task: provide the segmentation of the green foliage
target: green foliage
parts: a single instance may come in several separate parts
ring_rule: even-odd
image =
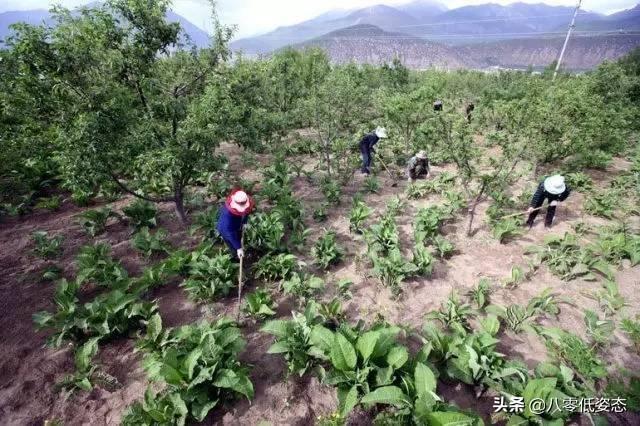
[[[406,204],[406,200],[402,199],[399,195],[391,198],[386,204],[386,211],[385,216],[394,217],[398,215],[404,208]]]
[[[586,212],[598,216],[608,219],[612,219],[616,210],[620,204],[620,199],[619,194],[614,191],[604,191],[602,192],[594,192],[586,199],[584,207]]]
[[[105,208],[94,210],[88,210],[78,215],[78,221],[85,231],[92,237],[101,234],[105,231],[106,225],[109,218],[118,216],[109,208],[105,207]]]
[[[329,206],[328,203],[322,203],[318,208],[313,211],[313,219],[317,222],[323,222],[327,220],[328,213],[327,212]]]
[[[569,332],[558,329],[543,329],[541,332],[546,339],[547,347],[551,354],[573,367],[589,387],[593,389],[593,381],[604,378],[607,374],[604,362],[598,357],[595,349],[591,347],[579,337]]]
[[[567,184],[573,189],[580,191],[589,191],[593,189],[593,182],[590,176],[583,172],[578,171],[576,172],[571,172],[564,174]]]
[[[45,268],[45,269],[42,275],[42,279],[44,280],[51,281],[55,281],[59,280],[62,276],[62,274],[63,270],[59,267],[56,265],[50,265]]]
[[[155,344],[143,347],[147,352],[144,358],[144,367],[151,380],[166,382],[165,393],[160,395],[159,401],[149,393],[142,404],[134,407],[128,412],[127,419],[131,424],[137,420],[144,423],[150,416],[156,422],[154,406],[161,408],[160,418],[166,418],[180,422],[187,415],[200,423],[214,407],[225,401],[241,396],[251,399],[254,394],[253,386],[248,376],[248,369],[238,361],[238,356],[246,344],[239,329],[231,320],[223,318],[212,324],[204,323],[183,326],[175,329],[163,330],[160,317],[156,316],[153,320],[153,327],[148,326],[146,340]],[[141,420],[134,416],[142,416]]]
[[[417,267],[416,273],[422,276],[428,276],[432,274],[434,263],[434,259],[432,254],[427,248],[420,244],[416,244],[413,251],[413,258],[412,263]]]
[[[422,244],[433,241],[437,235],[443,222],[450,217],[445,210],[445,209],[440,206],[431,206],[429,207],[421,208],[418,212],[414,221],[414,236],[416,243]]]
[[[383,255],[398,247],[399,241],[397,227],[394,219],[392,215],[386,215],[381,218],[380,222],[371,226],[369,230],[365,234],[365,238],[367,242],[369,254],[378,253]]]
[[[615,314],[625,306],[626,304],[624,297],[620,294],[618,286],[616,282],[608,280],[603,283],[603,288],[590,293],[586,293],[585,295],[597,301],[600,307],[604,312],[606,316],[611,316]]]
[[[474,313],[473,309],[467,304],[461,302],[458,296],[453,292],[442,305],[438,311],[430,311],[424,318],[428,320],[436,320],[441,322],[446,327],[454,331],[462,333],[471,329],[470,328],[469,319]]]
[[[151,228],[157,225],[156,217],[157,211],[154,205],[147,201],[137,199],[132,203],[123,209],[123,214],[127,217],[134,228],[139,229],[143,227],[147,227]]]
[[[605,346],[609,341],[615,329],[615,325],[613,321],[605,319],[601,320],[596,313],[590,310],[586,310],[585,313],[584,320],[588,337],[591,340],[592,346],[597,347]]]
[[[276,313],[274,310],[277,306],[270,293],[265,290],[259,289],[245,296],[245,302],[241,310],[247,315],[259,321],[263,320],[268,317],[274,316]]]
[[[70,390],[83,390],[88,391],[92,389],[93,385],[91,381],[96,366],[92,364],[92,358],[98,353],[98,343],[101,337],[96,337],[88,340],[76,350],[74,358],[75,367],[76,371],[72,374],[65,376],[61,382],[58,385]]]
[[[327,201],[332,204],[339,204],[342,193],[341,187],[338,182],[332,179],[325,179],[321,184],[321,190]]]
[[[336,236],[335,232],[325,232],[322,237],[319,238],[312,249],[312,255],[319,266],[326,270],[331,265],[337,264],[342,258],[344,254],[342,249],[338,245],[336,241]]]
[[[338,293],[342,298],[347,299],[351,299],[353,296],[349,288],[353,285],[353,281],[349,279],[341,279],[343,280],[338,281],[337,286]]]
[[[367,176],[364,180],[363,184],[366,191],[370,193],[378,193],[380,186],[379,180],[374,176]]]
[[[502,244],[515,237],[520,236],[523,232],[522,230],[523,222],[522,218],[509,218],[493,222],[491,228],[492,235]]]
[[[536,254],[536,261],[543,262],[547,264],[552,273],[564,280],[570,280],[580,277],[589,280],[595,280],[595,271],[608,278],[612,277],[613,273],[609,264],[601,258],[595,257],[581,247],[577,239],[576,235],[567,233],[563,236],[556,236],[552,235],[545,238],[545,247],[530,247],[526,250],[528,254]]]
[[[385,255],[372,254],[370,257],[373,264],[373,275],[377,277],[383,285],[389,287],[394,295],[399,294],[402,290],[401,285],[405,279],[419,272],[419,268],[414,264],[406,260],[402,255],[399,250],[394,248]]]
[[[349,215],[350,231],[358,233],[364,233],[364,228],[363,224],[372,214],[373,210],[367,206],[364,202],[360,201],[355,203],[350,211]]]
[[[547,288],[541,292],[541,294],[530,299],[526,306],[515,304],[505,308],[500,306],[493,305],[486,308],[487,311],[497,316],[515,333],[519,333],[523,331],[533,333],[537,333],[539,328],[535,322],[542,316],[557,317],[559,310],[557,297],[551,291],[551,289]]]
[[[292,274],[291,278],[281,282],[281,287],[285,294],[294,296],[303,301],[309,300],[325,288],[325,283],[321,278],[311,275],[306,275],[296,272]]]
[[[432,243],[436,252],[437,256],[441,258],[447,258],[451,256],[455,251],[455,246],[449,241],[441,235],[437,235],[433,238]]]
[[[95,336],[100,340],[125,334],[141,327],[141,321],[148,319],[157,310],[157,306],[153,303],[141,301],[137,295],[120,290],[114,290],[99,295],[90,302],[80,305],[76,294],[79,288],[79,284],[75,282],[68,282],[63,279],[57,284],[54,300],[58,310],[54,313],[43,311],[35,314],[33,318],[38,329],[50,329],[54,332],[48,339],[49,344],[58,347],[65,341],[69,340],[82,343]]]
[[[143,227],[135,234],[131,242],[133,247],[148,257],[155,253],[167,253],[170,251],[171,247],[167,239],[168,233],[162,228],[157,229],[155,233],[151,234],[148,227]]]
[[[193,252],[188,265],[188,275],[181,285],[188,292],[190,297],[196,300],[205,302],[210,301],[219,296],[227,296],[237,285],[239,265],[233,262],[231,257],[228,253],[222,254],[215,254],[210,256],[204,252]]]
[[[300,376],[304,375],[314,364],[318,358],[322,359],[326,358],[317,346],[316,339],[312,339],[313,330],[317,329],[320,319],[316,315],[314,311],[309,305],[303,314],[292,312],[292,320],[275,320],[269,321],[261,328],[261,332],[275,336],[275,341],[266,353],[273,354],[282,354],[287,364],[289,374],[296,374]]]
[[[43,209],[53,211],[59,210],[62,204],[62,196],[51,196],[53,197],[39,199],[35,206],[36,209]]]
[[[87,282],[101,286],[114,287],[119,287],[128,284],[127,273],[120,263],[114,260],[111,255],[111,247],[105,243],[97,243],[93,245],[88,245],[81,248],[76,258],[77,270],[76,280],[80,284]]]
[[[628,334],[635,348],[636,352],[640,354],[640,316],[636,316],[636,319],[626,318],[621,321],[620,327],[624,332]]]
[[[287,280],[296,271],[298,264],[296,256],[290,254],[282,253],[275,255],[271,254],[263,257],[253,265],[254,275],[256,279],[263,279],[267,281]]]
[[[478,310],[483,309],[489,302],[489,297],[492,291],[491,287],[491,283],[488,279],[484,278],[479,281],[477,285],[470,290],[468,294],[474,301]]]
[[[141,402],[137,401],[128,407],[120,423],[124,426],[136,426],[141,425],[146,426],[175,424],[182,426],[185,424],[188,413],[188,409],[179,394],[167,392],[155,394],[150,386],[145,392],[144,398]]]
[[[640,263],[640,236],[630,228],[625,221],[619,225],[599,228],[598,232],[597,239],[586,247],[586,251],[592,256],[600,258],[607,262],[617,265],[621,264],[622,260],[626,259],[630,260],[632,267]]]
[[[46,231],[37,231],[32,234],[32,236],[35,246],[33,250],[34,254],[42,258],[47,259],[54,258],[60,255],[62,251],[62,247],[64,240],[64,236],[58,235],[50,237]]]
[[[258,252],[271,253],[277,252],[281,250],[283,246],[283,242],[285,234],[284,224],[280,213],[275,211],[267,213],[258,213],[252,216],[251,221],[251,225],[245,232],[245,241],[247,245]]]

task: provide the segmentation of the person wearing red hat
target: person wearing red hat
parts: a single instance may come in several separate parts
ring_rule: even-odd
[[[248,217],[254,207],[254,203],[247,193],[239,189],[234,189],[227,198],[224,205],[221,209],[216,227],[221,236],[230,249],[233,257],[241,258],[244,257],[244,251],[242,245],[242,232],[244,225],[248,222]]]

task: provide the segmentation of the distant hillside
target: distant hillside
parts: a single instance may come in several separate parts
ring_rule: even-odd
[[[496,66],[519,68],[530,66],[538,68],[547,66],[557,58],[564,41],[563,37],[555,38],[511,40],[497,42],[476,44],[458,47],[460,54],[483,67]],[[591,69],[606,60],[614,60],[619,58],[640,45],[638,37],[623,35],[593,36],[577,36],[571,38],[563,60],[563,68],[571,70],[582,70]]]
[[[582,20],[578,21],[576,25],[576,31],[586,30],[607,31],[640,31],[640,3],[634,7],[634,8],[622,11],[608,16],[603,19],[594,21]]]
[[[375,26],[369,25],[358,25],[329,33],[324,36],[292,46],[297,49],[303,49],[309,47],[319,47],[325,50],[333,62],[340,64],[352,62],[378,65],[391,62],[396,56],[408,67],[414,69],[438,68],[453,69],[468,67],[477,65],[472,60],[462,57],[456,49],[448,46],[403,34],[387,32]]]
[[[49,12],[46,10],[36,9],[38,10],[16,11],[12,11],[0,13],[0,40],[5,40],[12,32],[9,25],[20,22],[25,22],[32,25],[38,25],[44,23],[51,25],[53,22]],[[178,22],[184,31],[195,45],[199,47],[206,47],[209,43],[209,37],[207,33],[193,24],[185,18],[171,11],[167,11],[167,19],[171,22]]]

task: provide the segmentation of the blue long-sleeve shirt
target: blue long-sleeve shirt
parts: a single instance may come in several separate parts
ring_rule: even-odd
[[[248,215],[242,216],[234,215],[225,204],[221,208],[216,228],[225,241],[226,241],[236,250],[242,248],[241,237],[241,233],[243,226],[248,222]]]

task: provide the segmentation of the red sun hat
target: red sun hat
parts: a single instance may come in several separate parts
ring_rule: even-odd
[[[254,207],[253,200],[249,197],[247,193],[240,189],[234,189],[231,193],[227,198],[225,203],[233,215],[242,216],[249,214]]]

